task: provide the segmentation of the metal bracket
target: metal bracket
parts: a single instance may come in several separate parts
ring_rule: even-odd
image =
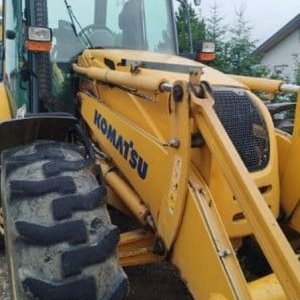
[[[163,260],[164,256],[157,255],[154,253],[156,248],[156,240],[155,236],[151,233],[144,230],[136,230],[121,234],[120,240],[117,251],[120,262],[123,267],[128,266],[132,266],[158,262]]]

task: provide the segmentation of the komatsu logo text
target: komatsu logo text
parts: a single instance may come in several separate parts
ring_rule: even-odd
[[[114,127],[110,124],[108,122],[98,111],[95,111],[94,118],[94,124],[98,127],[100,131],[107,139],[119,152],[128,163],[132,169],[136,170],[140,178],[144,180],[147,176],[148,169],[148,165],[142,156],[141,157],[134,147],[134,143],[130,140],[126,140],[123,136],[119,134]]]

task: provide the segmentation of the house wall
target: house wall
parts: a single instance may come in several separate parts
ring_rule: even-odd
[[[292,54],[298,54],[300,60],[300,27],[284,39],[278,44],[267,52],[264,55],[261,61],[262,65],[273,68],[274,67],[278,67],[283,65],[287,66],[284,69],[284,75],[288,76],[290,82],[293,82],[295,77],[294,71],[295,69],[295,61]]]

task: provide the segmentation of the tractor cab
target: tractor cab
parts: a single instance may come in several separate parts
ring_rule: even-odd
[[[177,44],[174,23],[172,1],[153,0],[149,1],[133,0],[124,1],[114,0],[86,0],[83,11],[82,1],[68,0],[34,1],[30,0],[18,1],[5,1],[5,9],[6,13],[4,37],[5,49],[5,56],[4,77],[9,91],[16,103],[13,108],[15,114],[18,114],[18,109],[25,108],[27,112],[67,111],[72,112],[73,103],[70,95],[74,93],[72,82],[72,69],[71,64],[76,61],[77,56],[85,49],[101,49],[106,48],[113,49],[117,48],[176,54],[177,50]],[[46,49],[38,46],[32,48],[28,47],[28,31],[30,27],[37,28],[50,28],[52,36],[52,46]],[[38,43],[40,38],[36,37]]]

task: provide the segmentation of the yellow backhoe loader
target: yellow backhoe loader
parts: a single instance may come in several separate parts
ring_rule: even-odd
[[[9,0],[4,0],[3,43],[0,53],[3,64],[0,96],[1,205],[3,210],[6,251],[10,274],[12,300],[75,300],[126,299],[130,285],[122,267],[138,265],[167,260],[176,266],[194,298],[202,300],[267,300],[300,299],[299,237],[300,227],[300,88],[280,81],[226,75],[200,63],[177,56],[178,52],[173,3],[168,0]],[[275,128],[268,109],[254,91],[297,93],[298,99],[292,136]],[[106,203],[139,222],[137,229],[120,233],[111,223]]]

